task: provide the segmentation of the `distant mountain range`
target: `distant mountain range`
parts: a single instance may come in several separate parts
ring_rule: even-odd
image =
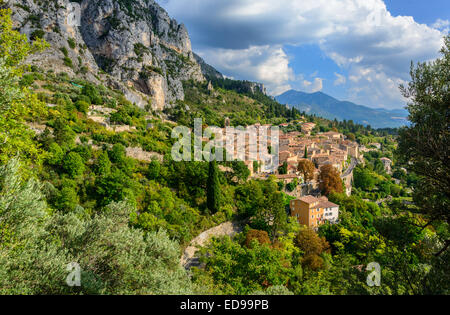
[[[291,90],[275,97],[279,103],[294,107],[308,114],[314,114],[327,119],[348,120],[352,120],[356,123],[365,125],[369,125],[375,128],[394,128],[403,126],[408,124],[407,118],[408,112],[404,109],[399,109],[391,110],[371,108],[346,101],[340,101],[322,92],[311,93],[307,93]]]

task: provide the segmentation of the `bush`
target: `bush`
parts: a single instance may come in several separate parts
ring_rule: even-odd
[[[61,164],[59,163],[61,163],[64,156],[64,152],[61,148],[57,143],[54,142],[50,144],[49,149],[49,155],[47,158],[47,160],[48,164],[56,166]]]
[[[91,104],[91,100],[88,96],[84,95],[78,95],[76,99],[78,101],[82,101],[88,103],[90,106]]]
[[[90,99],[92,103],[97,105],[101,105],[103,104],[103,100],[100,95],[97,89],[94,85],[90,84],[86,84],[83,88],[82,90],[82,94],[86,96]]]
[[[70,38],[66,41],[68,41],[69,46],[71,49],[75,49],[76,45],[76,43],[74,39],[72,38]]]
[[[34,82],[35,79],[33,74],[24,74],[20,82],[20,85],[23,86],[31,86]]]
[[[75,105],[78,111],[86,114],[88,112],[90,104],[84,101],[80,100],[76,102]]]
[[[66,47],[61,47],[60,50],[64,55],[66,57],[68,57],[68,51]]]
[[[63,58],[64,64],[65,65],[68,67],[72,68],[73,66],[72,58],[71,60],[69,57],[65,57]]]
[[[42,29],[38,29],[38,30],[33,31],[30,36],[30,39],[34,41],[35,40],[44,38],[45,34],[45,33]]]
[[[262,245],[265,244],[271,244],[271,242],[268,233],[265,231],[250,229],[252,230],[249,230],[246,236],[246,241],[245,243],[247,247],[251,247],[252,242],[255,240],[260,244]]]
[[[82,175],[84,172],[85,166],[82,158],[78,153],[74,152],[69,152],[71,153],[67,154],[63,162],[63,168],[66,172],[71,178],[75,178]]]

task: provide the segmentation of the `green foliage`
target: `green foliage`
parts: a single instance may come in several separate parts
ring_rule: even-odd
[[[368,169],[364,168],[357,167],[354,171],[354,183],[356,187],[367,191],[371,191],[375,187],[376,181],[376,179],[371,173]]]
[[[24,118],[28,116],[33,117],[40,115],[45,115],[45,110],[43,105],[31,91],[27,88],[19,86],[19,82],[26,67],[23,62],[28,55],[46,48],[47,46],[42,39],[38,39],[32,44],[28,43],[26,36],[12,29],[11,10],[0,10],[0,84],[2,91],[0,95],[0,162],[6,162],[12,157],[20,153],[24,159],[31,160],[35,162],[39,161],[42,153],[32,140],[33,135],[24,124]]]
[[[96,172],[97,174],[102,176],[107,175],[110,173],[112,164],[109,158],[108,153],[103,151],[99,156],[97,160],[96,167],[95,166]]]
[[[419,176],[419,180],[414,190],[414,201],[429,222],[440,221],[450,224],[450,199],[449,194],[450,190],[449,149],[450,136],[449,125],[449,112],[450,94],[448,90],[450,74],[450,38],[448,34],[445,38],[445,44],[441,51],[442,57],[427,63],[418,63],[417,66],[411,65],[411,81],[407,87],[402,86],[401,90],[404,96],[411,100],[407,107],[411,126],[403,128],[399,133],[398,155],[409,171],[413,172]],[[445,244],[442,251],[437,254],[441,254],[450,246],[450,240],[446,235]]]
[[[71,49],[75,49],[76,45],[76,43],[74,39],[73,38],[69,38],[67,41],[69,46]]]
[[[103,101],[97,89],[94,85],[88,83],[83,87],[82,92],[83,95],[89,98],[90,102],[87,102],[94,104],[99,105],[103,104]]]
[[[202,254],[201,261],[206,264],[205,271],[209,277],[213,278],[214,282],[224,294],[248,294],[272,286],[286,285],[289,278],[290,270],[285,263],[286,258],[282,251],[270,248],[268,245],[261,245],[255,240],[251,248],[237,244],[227,237],[222,240],[213,240],[209,246],[201,250]]]
[[[167,234],[162,231],[148,233],[145,237],[139,230],[129,228],[128,221],[132,209],[125,204],[112,204],[105,208],[102,214],[85,220],[72,213],[66,214],[55,214],[50,217],[46,215],[46,205],[38,182],[31,180],[23,182],[20,177],[18,160],[12,160],[8,165],[0,167],[0,239],[0,275],[0,294],[32,294],[36,295],[49,294],[187,294],[192,293],[192,287],[186,273],[179,264],[179,246],[168,238]],[[69,274],[66,269],[69,262],[77,262],[81,268],[81,287],[70,287],[64,282]],[[7,234],[7,239],[2,239]]]
[[[113,168],[111,172],[96,178],[95,186],[96,190],[97,198],[99,205],[104,206],[108,204],[113,202],[117,202],[127,200],[130,202],[134,202],[135,198],[134,194],[132,190],[133,184],[132,180],[121,170],[117,168]]]
[[[68,175],[72,178],[76,178],[80,176],[84,173],[85,167],[83,160],[79,154],[75,152],[69,152],[65,157],[63,161],[63,168]]]
[[[90,104],[84,101],[80,100],[78,100],[75,104],[75,106],[79,112],[81,112],[85,114],[88,112]]]
[[[218,176],[218,170],[217,166],[216,161],[210,161],[209,164],[209,168],[207,186],[207,206],[211,213],[215,213],[219,211],[221,202],[220,197],[220,184]]]
[[[251,226],[256,229],[267,231],[272,238],[285,227],[287,219],[286,214],[283,196],[278,190],[278,184],[272,179],[265,181],[250,181],[239,187],[236,190],[235,196],[238,212],[241,216],[251,218]]]
[[[63,160],[65,154],[63,150],[56,142],[52,142],[50,145],[48,150],[49,154],[47,158],[47,163],[53,166],[59,166]]]
[[[38,30],[33,31],[30,36],[30,39],[33,41],[39,39],[43,39],[45,35],[45,33],[42,29],[38,29]]]
[[[237,178],[243,181],[246,181],[250,175],[250,171],[247,166],[243,161],[233,161],[232,163],[232,167],[234,175],[238,177]]]
[[[283,165],[279,167],[278,171],[280,175],[284,175],[288,173],[288,164],[289,163],[285,162],[282,164]]]
[[[149,165],[148,170],[148,178],[151,180],[156,180],[159,178],[161,170],[161,164],[156,160],[152,160]]]

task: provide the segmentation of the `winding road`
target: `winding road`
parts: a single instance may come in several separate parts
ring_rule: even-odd
[[[192,267],[200,265],[198,258],[195,257],[195,255],[198,250],[198,246],[202,247],[206,245],[210,239],[214,237],[229,236],[231,237],[243,231],[244,222],[227,222],[205,231],[192,240],[188,247],[185,250],[181,258],[181,265],[188,270]]]

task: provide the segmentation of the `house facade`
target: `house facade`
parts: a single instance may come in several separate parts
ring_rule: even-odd
[[[337,223],[339,218],[339,206],[331,202],[325,197],[317,198],[313,196],[305,196],[299,199],[293,200],[290,203],[290,208],[291,216],[296,217],[300,225],[305,225],[311,228],[316,229],[321,225],[328,221],[333,224]]]

